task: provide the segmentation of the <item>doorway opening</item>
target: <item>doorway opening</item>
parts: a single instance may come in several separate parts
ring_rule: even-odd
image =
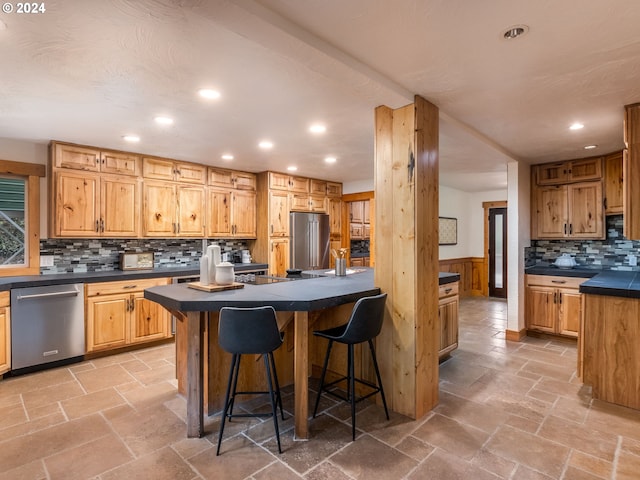
[[[489,226],[488,251],[489,275],[489,297],[507,298],[507,208],[506,207],[489,208],[488,221]]]

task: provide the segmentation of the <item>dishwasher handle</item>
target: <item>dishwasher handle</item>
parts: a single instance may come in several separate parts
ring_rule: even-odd
[[[16,299],[21,300],[41,298],[61,297],[76,296],[80,293],[77,289],[73,289],[75,290],[69,291],[57,292],[36,294],[22,295],[17,295]]]

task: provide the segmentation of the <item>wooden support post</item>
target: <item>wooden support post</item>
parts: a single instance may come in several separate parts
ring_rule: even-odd
[[[437,107],[416,95],[414,103],[394,110],[382,105],[375,110],[375,184],[376,212],[375,253],[376,257],[375,284],[388,294],[385,323],[376,343],[384,386],[393,410],[413,418],[420,418],[438,403],[438,256],[438,147],[439,115]]]

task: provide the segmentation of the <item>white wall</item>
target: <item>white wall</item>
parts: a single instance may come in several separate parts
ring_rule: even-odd
[[[469,228],[470,242],[470,251],[468,256],[475,257],[484,257],[484,213],[483,202],[498,201],[507,201],[508,194],[506,189],[500,190],[473,193],[469,194],[470,229]]]
[[[364,180],[360,181],[348,182],[343,183],[343,194],[347,194],[365,192],[374,191],[374,183],[373,178],[369,180]]]
[[[47,165],[48,153],[48,146],[46,142],[42,144],[18,140],[4,138],[0,138],[0,159],[4,160],[28,163]],[[40,178],[40,232],[41,238],[47,238],[47,200],[48,196],[47,185],[47,177]]]

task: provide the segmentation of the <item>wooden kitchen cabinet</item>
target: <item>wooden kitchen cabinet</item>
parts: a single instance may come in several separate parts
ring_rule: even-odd
[[[557,335],[573,337],[579,337],[579,332],[581,309],[581,295],[579,291],[579,285],[588,279],[584,278],[537,275],[526,275],[525,309],[526,307],[525,323],[527,329]]]
[[[128,153],[97,149],[78,145],[53,142],[51,144],[53,159],[52,166],[55,168],[61,168],[134,176],[140,176],[141,157],[138,155]]]
[[[593,180],[600,180],[602,177],[602,157],[595,157],[591,158],[546,164],[535,165],[535,172],[538,185],[555,185]]]
[[[326,182],[326,195],[330,197],[341,197],[342,195],[342,185],[341,183],[331,182]]]
[[[619,151],[606,156],[604,160],[604,201],[605,215],[622,214],[623,210],[623,152]]]
[[[208,237],[219,238],[256,238],[256,193],[251,191],[216,189],[209,189],[208,204],[208,216],[209,222],[207,230]]]
[[[320,197],[311,195],[299,194],[290,194],[290,211],[297,211],[319,213],[326,213],[326,208],[325,197]]]
[[[310,179],[310,187],[309,194],[323,197],[327,195],[327,182],[322,180]]]
[[[453,282],[439,286],[439,301],[438,314],[440,325],[440,337],[439,358],[445,357],[458,347],[458,336],[459,328],[458,324],[459,308],[459,282]]]
[[[365,265],[365,261],[364,257],[351,257],[350,262],[350,266],[355,267],[359,266],[363,266]]]
[[[275,172],[269,172],[269,188],[271,189],[299,193],[309,194],[310,179],[303,177],[297,177]]]
[[[329,197],[327,201],[328,205],[328,211],[330,218],[330,234],[331,238],[336,238],[341,236],[342,232],[341,227],[342,229],[342,202],[340,198],[334,197]]]
[[[11,346],[10,323],[10,295],[8,291],[0,292],[0,375],[7,372],[11,369]]]
[[[143,178],[159,180],[174,181],[185,183],[205,185],[207,177],[207,168],[203,165],[161,158],[149,157],[143,157]]]
[[[274,239],[270,239],[269,244],[269,259],[268,263],[269,267],[269,274],[275,276],[282,277],[286,277],[286,271],[289,267],[289,247],[290,243],[288,238],[276,238]]]
[[[169,284],[169,279],[165,278],[158,279],[146,279],[88,284],[85,285],[86,337],[87,352],[102,351],[139,343],[144,343],[171,337],[169,313],[161,306],[144,298],[144,288]]]
[[[104,175],[60,169],[54,173],[54,201],[51,206],[54,210],[51,235],[55,237],[136,237],[140,235],[140,203],[141,189],[139,180],[133,177]]]
[[[354,201],[349,203],[350,215],[350,222],[354,224],[360,224],[364,223],[364,201]]]
[[[204,214],[206,206],[204,187],[194,186],[185,186],[174,183],[164,182],[145,181],[143,189],[143,235],[149,237],[205,237],[205,221]]]
[[[548,186],[533,188],[532,197],[534,208],[532,212],[532,238],[539,239],[573,238],[590,239],[605,239],[605,229],[602,188],[602,182],[586,182],[555,186]]]
[[[269,236],[278,237],[289,237],[289,198],[287,193],[279,192],[273,191],[275,192],[269,192],[269,211],[268,215],[270,220]]]
[[[251,173],[219,168],[209,167],[208,170],[208,184],[215,187],[223,187],[238,190],[247,190],[256,191],[256,175]]]

